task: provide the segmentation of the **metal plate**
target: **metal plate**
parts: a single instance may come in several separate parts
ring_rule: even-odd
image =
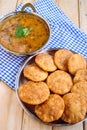
[[[38,54],[44,52],[42,53],[47,53],[51,55],[55,55],[53,54],[59,49],[61,48],[59,48],[57,49],[52,49],[44,50],[40,52],[35,54],[35,55],[29,57],[23,64],[20,68],[19,71],[17,75],[16,82],[16,86],[17,90],[16,88],[16,93],[18,100],[22,107],[27,113],[29,115],[30,115],[39,121],[43,122],[36,116],[36,115],[34,111],[34,105],[30,105],[22,102],[19,97],[18,94],[18,89],[20,85],[27,81],[29,81],[24,77],[23,72],[23,70],[25,66],[30,64],[34,63],[35,56]],[[65,122],[60,119],[59,120],[49,123],[44,123],[51,126],[63,126],[68,125],[72,125],[74,124],[69,124]],[[84,121],[87,120],[87,115],[84,120],[80,121],[79,123]]]

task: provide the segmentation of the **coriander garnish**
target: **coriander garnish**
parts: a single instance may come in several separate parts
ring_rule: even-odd
[[[18,25],[16,29],[15,36],[18,38],[24,37],[29,35],[32,29],[31,27],[29,28],[21,26],[23,25]]]

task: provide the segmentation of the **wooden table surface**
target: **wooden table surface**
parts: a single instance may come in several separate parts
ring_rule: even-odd
[[[1,80],[0,82],[0,130],[87,130],[87,123],[86,121],[82,123],[77,124],[72,126],[54,127],[49,126],[45,125],[44,124],[39,122],[31,117],[27,115],[21,107],[17,100],[16,96],[15,91],[14,91],[4,83]],[[73,22],[74,23],[85,32],[87,33],[87,0],[55,0],[56,4],[58,4],[60,7]],[[32,2],[35,0],[0,0],[0,16],[1,16],[12,11],[16,8],[18,4],[22,2],[24,3],[28,2]]]

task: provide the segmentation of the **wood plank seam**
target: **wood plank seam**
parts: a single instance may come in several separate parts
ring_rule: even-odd
[[[18,5],[18,1],[20,0],[17,0],[16,5],[16,9]]]
[[[85,130],[85,122],[83,122],[83,130]]]
[[[21,130],[23,130],[23,121],[24,113],[24,109],[22,112],[22,119],[21,126]]]
[[[78,0],[78,25],[80,29],[80,1]]]

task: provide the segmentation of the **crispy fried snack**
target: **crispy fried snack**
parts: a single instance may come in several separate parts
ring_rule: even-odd
[[[61,99],[63,98],[56,94],[51,94],[48,99],[48,100],[41,104],[37,105],[36,104],[35,111],[36,114],[42,121],[47,122],[51,122],[59,119],[62,115],[64,110],[64,105],[65,107],[63,99]]]
[[[74,54],[69,58],[68,63],[68,68],[70,73],[74,75],[75,75],[76,72],[80,69],[86,69],[86,61],[84,57],[82,55],[78,54]]]
[[[79,81],[86,80],[87,82],[87,69],[81,69],[77,71],[74,77],[73,82],[75,83]]]
[[[71,56],[73,53],[71,51],[64,49],[59,49],[59,50],[55,52],[54,57],[54,61],[57,67],[62,70],[64,71],[68,71],[68,60]]]
[[[61,70],[56,70],[56,71],[50,74],[47,79],[47,84],[50,90],[55,93],[58,94],[64,95],[65,93],[69,92],[72,86],[73,85],[71,76],[66,72],[65,72]]]
[[[33,64],[25,66],[24,71],[23,72],[25,77],[33,81],[43,81],[47,78],[48,74],[49,73],[44,71],[35,64]]]
[[[75,93],[69,93],[63,96],[63,97],[65,105],[65,109],[63,115],[62,116],[62,120],[64,120],[66,122],[73,124],[79,122],[85,118],[86,112],[86,103],[84,99],[84,98],[79,95]]]
[[[35,59],[36,64],[41,68],[46,71],[51,72],[56,70],[57,68],[55,64],[54,63],[53,57],[51,55],[43,53],[39,54],[38,54]]]
[[[87,81],[80,81],[75,84],[74,85],[71,89],[71,92],[76,93],[82,96],[83,96],[83,97],[86,101],[86,105],[87,103]]]
[[[18,90],[18,94],[21,100],[26,103],[33,105],[36,105],[42,103],[46,100],[47,100],[50,94],[49,88],[48,87],[46,83],[44,82],[40,82],[36,83],[38,82],[29,81],[20,86]]]

